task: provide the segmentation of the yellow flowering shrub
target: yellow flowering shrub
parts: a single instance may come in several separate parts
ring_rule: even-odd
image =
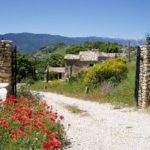
[[[120,57],[114,59],[110,59],[108,60],[95,65],[95,66],[88,69],[86,74],[84,78],[84,82],[86,85],[90,84],[94,84],[101,83],[103,81],[107,80],[111,80],[111,79],[116,82],[118,82],[122,79],[126,77],[127,73],[127,67],[126,60]]]

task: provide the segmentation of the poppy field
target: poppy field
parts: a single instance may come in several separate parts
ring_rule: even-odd
[[[36,149],[42,150],[61,149],[63,146],[63,139],[65,134],[64,129],[62,122],[64,118],[63,116],[59,116],[58,113],[53,111],[53,107],[52,106],[48,106],[45,101],[43,101],[36,99],[29,99],[23,96],[20,98],[15,98],[14,96],[10,96],[4,101],[0,100],[0,149],[17,150],[23,150],[27,149],[32,150],[38,150]]]

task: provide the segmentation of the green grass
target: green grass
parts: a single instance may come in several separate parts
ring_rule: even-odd
[[[107,97],[107,99],[111,101],[111,102],[115,102],[128,104],[131,105],[135,105],[134,98],[134,94],[135,78],[135,62],[134,60],[129,63],[128,64],[128,75],[126,79],[124,80],[116,87],[114,92],[110,93]]]
[[[82,98],[82,99],[100,102],[101,103],[108,102],[116,104],[123,105],[133,106],[135,105],[134,98],[134,92],[135,74],[135,60],[133,60],[127,64],[128,66],[128,73],[127,78],[120,82],[117,86],[113,87],[106,86],[105,92],[101,91],[102,87],[96,86],[90,86],[89,89],[89,93],[87,94],[85,94],[85,86],[82,81],[83,80],[79,80],[71,81],[72,82],[67,81],[61,82],[61,84],[53,84],[56,86],[52,86],[52,84],[50,83],[46,83],[42,81],[39,81],[32,85],[32,90],[52,92],[66,95],[72,97]],[[47,86],[47,89],[45,89],[45,86]]]

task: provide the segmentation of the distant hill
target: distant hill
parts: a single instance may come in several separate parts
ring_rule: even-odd
[[[129,45],[129,41],[131,46],[143,45],[144,43],[144,41],[142,40],[129,40],[116,38],[98,37],[78,37],[74,38],[70,37],[66,37],[58,35],[41,34],[25,33],[7,33],[9,34],[0,35],[0,38],[11,40],[12,40],[17,47],[19,49],[26,53],[31,53],[36,50],[46,46],[50,44],[54,44],[63,43],[67,45],[74,44],[82,44],[86,41],[97,42],[95,41],[111,42],[115,42],[119,44],[125,45]]]
[[[60,44],[50,44],[47,46],[41,48],[33,52],[34,53],[39,53],[37,52],[41,53],[40,52],[44,54],[52,53],[56,53],[59,52],[60,54],[60,50],[61,52],[63,48],[64,49],[68,46],[63,43],[58,43]],[[65,53],[65,52],[64,51],[64,53]]]
[[[68,46],[70,45],[65,45],[64,43],[60,43],[58,44],[49,44],[49,45],[36,50],[32,53],[32,56],[37,57],[43,60],[47,58],[52,54],[60,54],[64,56],[66,53],[66,48],[70,47]]]

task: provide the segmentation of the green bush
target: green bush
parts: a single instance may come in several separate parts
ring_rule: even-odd
[[[79,72],[76,76],[77,78],[83,80],[86,74],[86,70],[83,70]]]
[[[68,80],[67,79],[67,83],[71,84],[75,82],[82,81],[83,81],[83,80],[85,76],[86,72],[87,71],[83,70],[81,71],[75,75],[74,76],[70,76]]]
[[[100,82],[111,80],[109,81],[116,82],[120,82],[121,80],[122,79],[126,77],[127,73],[127,67],[126,60],[122,58],[119,57],[119,58],[107,60],[107,61],[100,63],[91,68],[88,69],[86,74],[84,78],[84,82],[86,85],[93,84],[102,83]]]

